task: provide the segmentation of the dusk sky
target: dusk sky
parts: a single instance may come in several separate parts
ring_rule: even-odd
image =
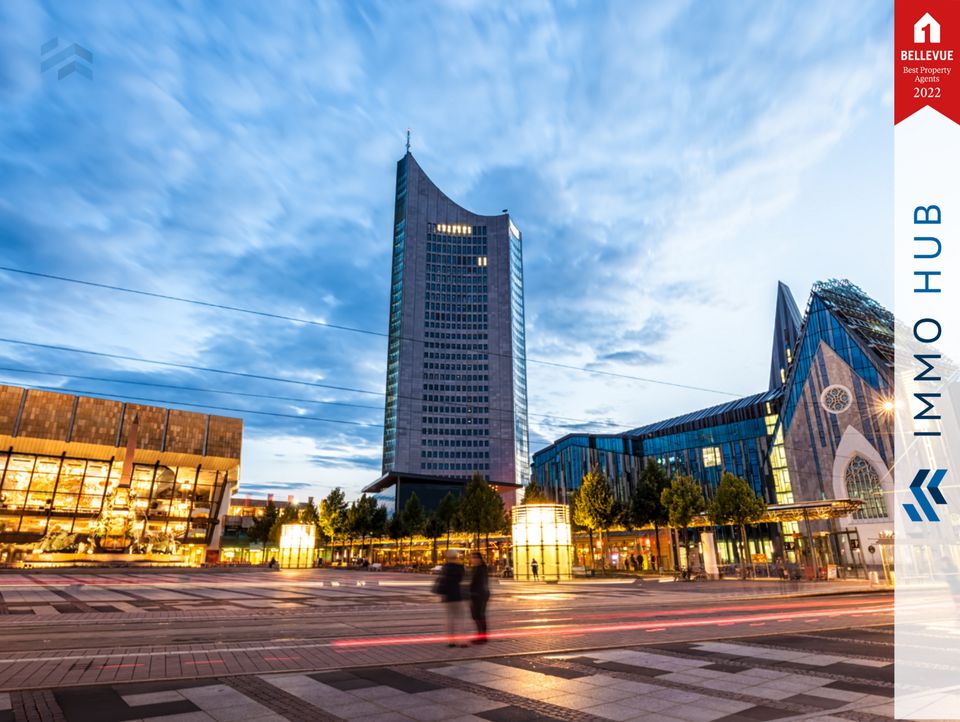
[[[137,295],[0,270],[0,383],[55,388],[244,417],[241,493],[322,496],[338,485],[354,496],[380,472],[395,165],[411,127],[413,153],[431,179],[456,202],[479,214],[509,212],[523,233],[531,450],[573,431],[616,432],[767,389],[776,282],[788,283],[803,310],[813,281],[847,277],[889,308],[892,303],[892,3],[458,2],[2,2],[0,13],[0,266],[367,330],[365,334]],[[40,71],[41,45],[54,37],[92,51],[92,78]],[[257,379],[32,346],[24,342],[284,379]]]

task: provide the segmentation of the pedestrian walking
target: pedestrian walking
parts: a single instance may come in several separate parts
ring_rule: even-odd
[[[531,562],[531,569],[533,580],[538,581],[538,574],[539,566],[537,561],[534,557]]]
[[[477,636],[472,640],[472,644],[485,644],[488,640],[486,608],[490,597],[488,568],[482,555],[475,550],[471,556],[471,574],[469,588],[470,611],[477,628]]]
[[[454,647],[458,646],[458,637],[462,614],[463,598],[462,583],[464,575],[464,569],[455,550],[446,550],[446,561],[442,567],[434,587],[434,592],[440,596],[445,609],[446,624],[448,647]],[[463,648],[467,644],[459,644]]]

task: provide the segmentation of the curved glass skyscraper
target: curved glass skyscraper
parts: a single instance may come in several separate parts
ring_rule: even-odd
[[[383,459],[383,474],[395,473],[468,479],[476,471],[492,482],[524,485],[529,479],[526,373],[521,234],[507,213],[491,216],[476,215],[453,202],[428,178],[409,151],[397,164]]]

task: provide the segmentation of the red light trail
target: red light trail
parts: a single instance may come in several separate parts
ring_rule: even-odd
[[[662,631],[669,629],[703,626],[721,626],[772,621],[785,621],[814,618],[851,616],[852,612],[846,609],[827,610],[817,609],[786,614],[779,612],[766,614],[716,618],[683,619],[666,621],[591,625],[574,625],[540,626],[536,628],[518,628],[489,632],[489,639],[509,639],[556,635],[565,636],[595,633],[614,633],[630,631]],[[442,634],[419,635],[335,640],[330,645],[335,648],[346,649],[380,646],[421,644],[448,642],[447,636]],[[893,611],[893,604],[857,609],[861,613],[881,613]],[[468,642],[473,635],[460,635],[454,639],[460,642]]]

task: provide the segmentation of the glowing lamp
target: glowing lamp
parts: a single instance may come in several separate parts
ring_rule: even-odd
[[[558,504],[521,504],[512,509],[512,533],[515,579],[532,580],[531,562],[536,559],[538,566],[538,576],[548,582],[572,579],[572,538],[568,506]]]

